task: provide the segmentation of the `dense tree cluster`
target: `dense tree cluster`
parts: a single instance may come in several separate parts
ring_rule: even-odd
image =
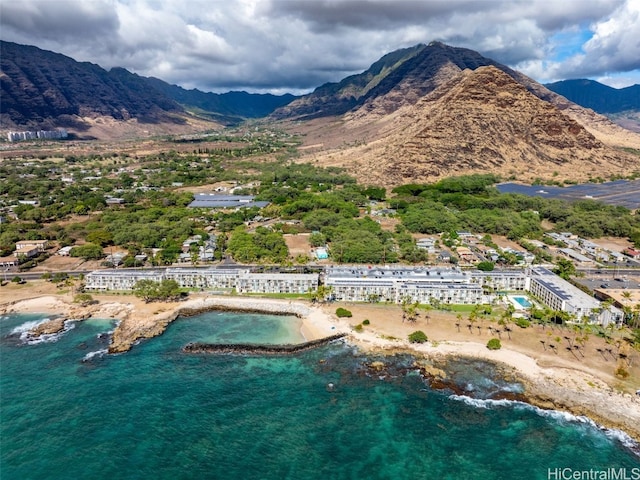
[[[176,300],[180,298],[181,292],[179,285],[175,280],[167,279],[158,282],[151,280],[141,280],[136,283],[133,290],[134,295],[142,299],[146,302]]]
[[[280,263],[286,259],[288,252],[287,246],[281,233],[273,231],[263,227],[258,227],[254,233],[248,233],[244,227],[239,227],[233,231],[227,247],[228,251],[236,261],[244,263],[265,262]]]
[[[551,221],[559,231],[569,231],[586,238],[598,238],[604,236],[626,237],[640,240],[640,219],[624,207],[605,205],[590,199],[574,202],[513,194],[501,194],[492,186],[497,179],[491,175],[473,175],[445,179],[432,185],[406,185],[395,188],[393,192],[396,196],[391,199],[392,206],[398,209],[404,224],[410,232],[435,233],[454,231],[468,231],[502,235],[515,240],[522,238],[540,238],[542,234],[541,220]]]

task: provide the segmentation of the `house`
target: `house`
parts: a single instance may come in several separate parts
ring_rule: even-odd
[[[17,266],[19,262],[18,258],[14,256],[10,256],[6,257],[0,257],[0,268],[6,269]]]
[[[437,260],[440,262],[451,262],[453,257],[451,253],[445,250],[442,250],[438,255]]]
[[[20,249],[16,249],[13,253],[13,254],[15,258],[19,258],[23,257],[26,258],[30,258],[35,257],[40,253],[38,249],[34,247],[25,247]]]
[[[477,259],[474,253],[467,247],[458,247],[456,251],[461,261],[461,262],[468,263],[472,263],[476,261]]]
[[[41,252],[45,251],[49,246],[48,240],[23,240],[16,243],[16,250],[27,248],[27,247],[34,248]]]
[[[419,249],[425,250],[430,254],[434,254],[436,253],[435,242],[436,240],[432,238],[423,238],[416,241],[416,247]]]
[[[633,259],[640,259],[640,250],[639,250],[632,248],[626,248],[622,253],[632,258]]]

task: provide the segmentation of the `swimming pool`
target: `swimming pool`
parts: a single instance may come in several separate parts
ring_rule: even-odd
[[[523,308],[529,308],[533,305],[527,300],[527,298],[520,296],[512,296],[511,298]]]

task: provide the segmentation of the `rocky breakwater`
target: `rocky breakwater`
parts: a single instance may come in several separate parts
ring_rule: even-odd
[[[182,350],[187,353],[206,353],[229,354],[264,355],[289,355],[298,353],[322,346],[345,337],[347,333],[342,333],[315,340],[298,344],[223,344],[191,343],[187,344]]]

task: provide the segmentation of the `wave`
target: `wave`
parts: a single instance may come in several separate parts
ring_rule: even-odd
[[[34,335],[31,332],[40,325],[51,320],[48,317],[40,320],[28,321],[16,327],[11,331],[10,335],[14,336],[18,336],[23,343],[29,345],[34,345],[44,343],[56,342],[60,338],[67,332],[75,327],[75,320],[65,320],[63,329],[58,332],[50,334]]]
[[[472,407],[479,408],[489,409],[490,408],[496,407],[517,406],[515,405],[530,406],[523,402],[514,400],[504,399],[484,399],[474,398],[464,395],[452,394],[447,398],[454,400],[461,401]]]
[[[611,429],[601,426],[591,419],[585,416],[577,415],[567,412],[558,410],[547,410],[521,401],[504,399],[480,399],[469,397],[465,395],[454,395],[447,397],[450,399],[463,402],[472,407],[488,409],[499,407],[507,407],[528,410],[533,412],[540,416],[555,420],[561,423],[576,423],[586,425],[602,432],[606,437],[615,442],[618,442],[636,454],[640,456],[640,444],[625,432],[617,429]]]
[[[101,357],[108,353],[108,349],[99,349],[101,350],[93,351],[88,353],[83,357],[82,362],[86,362],[91,360],[92,359],[97,356]]]

